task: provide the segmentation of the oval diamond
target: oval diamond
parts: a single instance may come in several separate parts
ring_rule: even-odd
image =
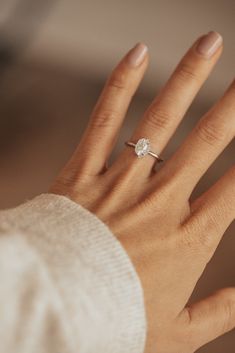
[[[141,140],[140,138],[136,144],[135,148],[135,152],[139,158],[146,156],[149,153],[150,149],[150,142],[149,140],[145,138],[141,138]]]

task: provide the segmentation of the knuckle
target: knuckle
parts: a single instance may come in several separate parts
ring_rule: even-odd
[[[176,72],[177,77],[184,82],[190,80],[198,80],[198,76],[194,68],[190,65],[188,63],[182,62],[177,69]]]
[[[123,90],[127,90],[126,77],[127,76],[123,73],[119,71],[114,71],[110,77],[108,81],[108,87],[112,89],[121,91]]]
[[[215,248],[216,245],[214,240],[212,234],[208,234],[207,232],[199,232],[195,238],[195,242],[198,250],[199,246],[202,254],[206,254],[207,257],[209,255],[207,254],[211,254],[214,252]]]
[[[226,133],[225,128],[218,123],[215,122],[221,119],[213,118],[214,122],[212,120],[204,119],[196,126],[196,133],[199,138],[200,139],[208,144],[213,146],[216,143],[223,141],[225,138]]]
[[[165,110],[155,109],[152,108],[148,110],[146,120],[147,124],[151,127],[155,129],[162,130],[167,130],[170,122],[172,119],[171,114]]]
[[[147,210],[151,210],[156,209],[157,201],[156,203],[156,198],[152,197],[146,197],[145,199],[144,197],[144,201],[143,199],[141,204],[142,208],[146,209]]]
[[[172,197],[175,193],[175,189],[174,180],[169,180],[164,183],[165,184],[159,185],[147,194],[142,201],[143,207],[152,212],[153,210],[155,217],[157,213],[160,217],[168,217],[169,220],[169,218],[168,205],[171,203]],[[172,206],[171,215],[170,219],[174,219],[174,215],[177,213],[178,216],[178,207],[174,208]]]
[[[118,114],[114,110],[108,109],[102,109],[94,114],[94,118],[92,120],[92,126],[96,128],[106,128],[112,126],[113,126],[115,120],[117,120],[117,116]]]
[[[139,210],[139,214],[145,214],[149,216],[151,218],[155,213],[155,217],[158,213],[159,216],[160,209],[159,204],[156,199],[152,196],[145,196],[137,205],[137,210]],[[159,211],[158,209],[159,207]]]
[[[201,255],[203,255],[204,254],[207,258],[208,254],[208,253],[212,253],[214,250],[215,246],[215,242],[211,229],[211,220],[210,224],[205,227],[202,225],[202,221],[196,217],[194,217],[193,222],[194,223],[189,222],[183,225],[183,235],[181,239],[184,245],[193,251],[198,251],[199,248],[200,250]],[[213,233],[214,231],[214,221],[213,223]]]
[[[200,248],[200,252],[202,255],[202,252],[206,252],[205,249],[208,248],[208,244],[207,243],[206,247],[204,243],[207,242],[199,234],[201,233],[195,234],[191,229],[191,233],[190,231],[185,232],[181,238],[181,242],[183,245],[185,247],[192,253],[198,252],[199,247]]]

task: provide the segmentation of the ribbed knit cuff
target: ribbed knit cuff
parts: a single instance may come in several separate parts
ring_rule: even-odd
[[[1,228],[20,229],[25,235],[29,244],[35,248],[46,264],[64,302],[65,308],[71,321],[79,348],[78,352],[95,353],[99,352],[106,353],[143,353],[146,339],[146,319],[143,292],[139,278],[131,261],[121,244],[108,227],[93,213],[64,196],[60,196],[52,194],[43,194],[11,210],[2,211],[0,216]]]

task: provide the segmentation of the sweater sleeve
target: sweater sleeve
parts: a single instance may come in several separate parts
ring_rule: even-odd
[[[121,244],[107,226],[94,214],[64,196],[49,194],[43,194],[13,209],[0,211],[0,352],[13,353],[143,353],[146,333],[146,319],[143,292],[139,278],[127,254]]]

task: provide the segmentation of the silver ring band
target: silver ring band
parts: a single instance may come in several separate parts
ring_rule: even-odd
[[[139,159],[147,155],[148,154],[157,159],[158,162],[162,162],[164,161],[159,155],[154,152],[150,150],[150,143],[149,139],[144,138],[140,138],[136,143],[130,141],[126,141],[125,144],[128,146],[134,147],[135,148],[135,152]]]

